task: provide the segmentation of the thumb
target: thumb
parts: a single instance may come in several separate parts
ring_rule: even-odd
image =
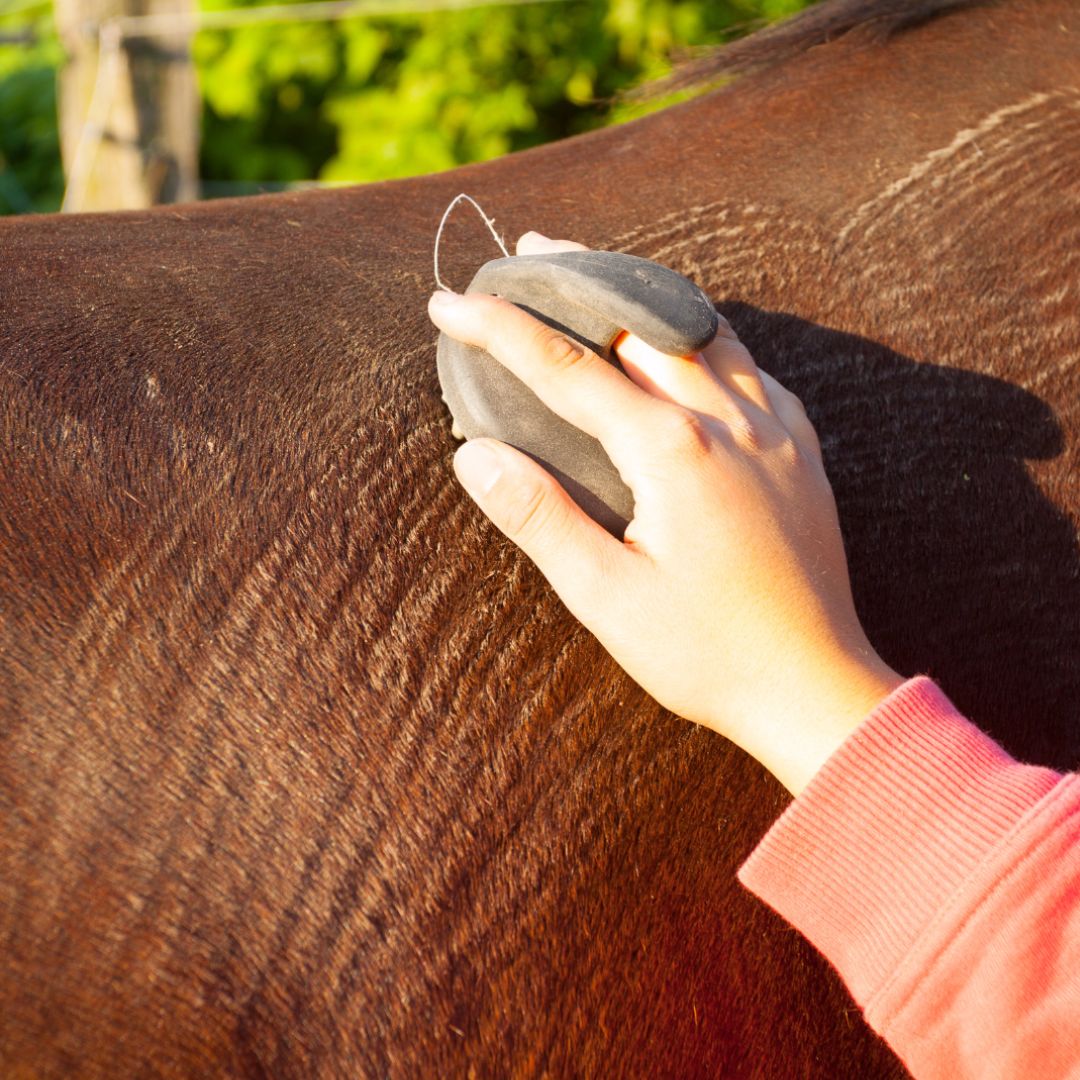
[[[526,455],[506,444],[490,439],[474,439],[463,444],[454,455],[454,469],[462,485],[490,520],[531,558],[574,614],[587,625],[592,622],[590,597],[596,596],[602,575],[623,552],[623,546],[580,508],[545,469]]]

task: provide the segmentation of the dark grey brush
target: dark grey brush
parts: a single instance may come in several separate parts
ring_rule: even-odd
[[[480,268],[466,292],[499,294],[618,367],[611,345],[625,329],[659,350],[674,355],[690,355],[703,349],[715,336],[718,323],[716,311],[708,296],[685,276],[649,260],[616,252],[576,251],[542,255],[514,256],[490,261]],[[517,447],[546,467],[585,511],[620,538],[633,514],[633,498],[600,443],[552,412],[529,388],[488,353],[440,334],[437,352],[438,372],[443,394],[455,422],[455,434],[466,438],[493,437]]]

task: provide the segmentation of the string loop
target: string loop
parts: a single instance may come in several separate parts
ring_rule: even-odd
[[[441,236],[448,217],[458,202],[465,200],[473,205],[484,221],[502,252],[504,256],[509,257],[509,252],[494,227],[494,219],[487,216],[476,200],[467,194],[461,193],[452,200],[445,210],[437,230],[434,246],[434,279],[441,290],[450,291],[440,278],[438,255]]]

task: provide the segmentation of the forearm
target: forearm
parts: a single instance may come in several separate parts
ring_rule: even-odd
[[[740,880],[812,941],[837,968],[872,1026],[885,1037],[917,1077],[1080,1076],[1080,1045],[1073,1036],[1080,1007],[1080,778],[1018,763],[963,717],[927,678],[905,682],[841,744],[739,870]]]

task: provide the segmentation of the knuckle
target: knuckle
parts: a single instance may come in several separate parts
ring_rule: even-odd
[[[809,423],[803,433],[803,439],[811,457],[820,463],[822,461],[823,453],[820,439],[816,431]]]
[[[665,436],[666,443],[680,455],[692,455],[707,454],[712,448],[712,433],[708,425],[700,415],[688,409],[677,408],[669,411]]]
[[[818,434],[806,410],[804,403],[796,395],[791,395],[787,413],[788,418],[787,423],[793,434],[800,440],[808,444],[815,453],[820,453],[820,442]]]
[[[806,408],[801,398],[796,394],[785,388],[784,392],[788,406],[802,417],[806,417]]]
[[[581,366],[588,356],[588,352],[564,335],[543,325],[534,330],[533,343],[541,354],[546,368],[557,374],[564,374]]]

